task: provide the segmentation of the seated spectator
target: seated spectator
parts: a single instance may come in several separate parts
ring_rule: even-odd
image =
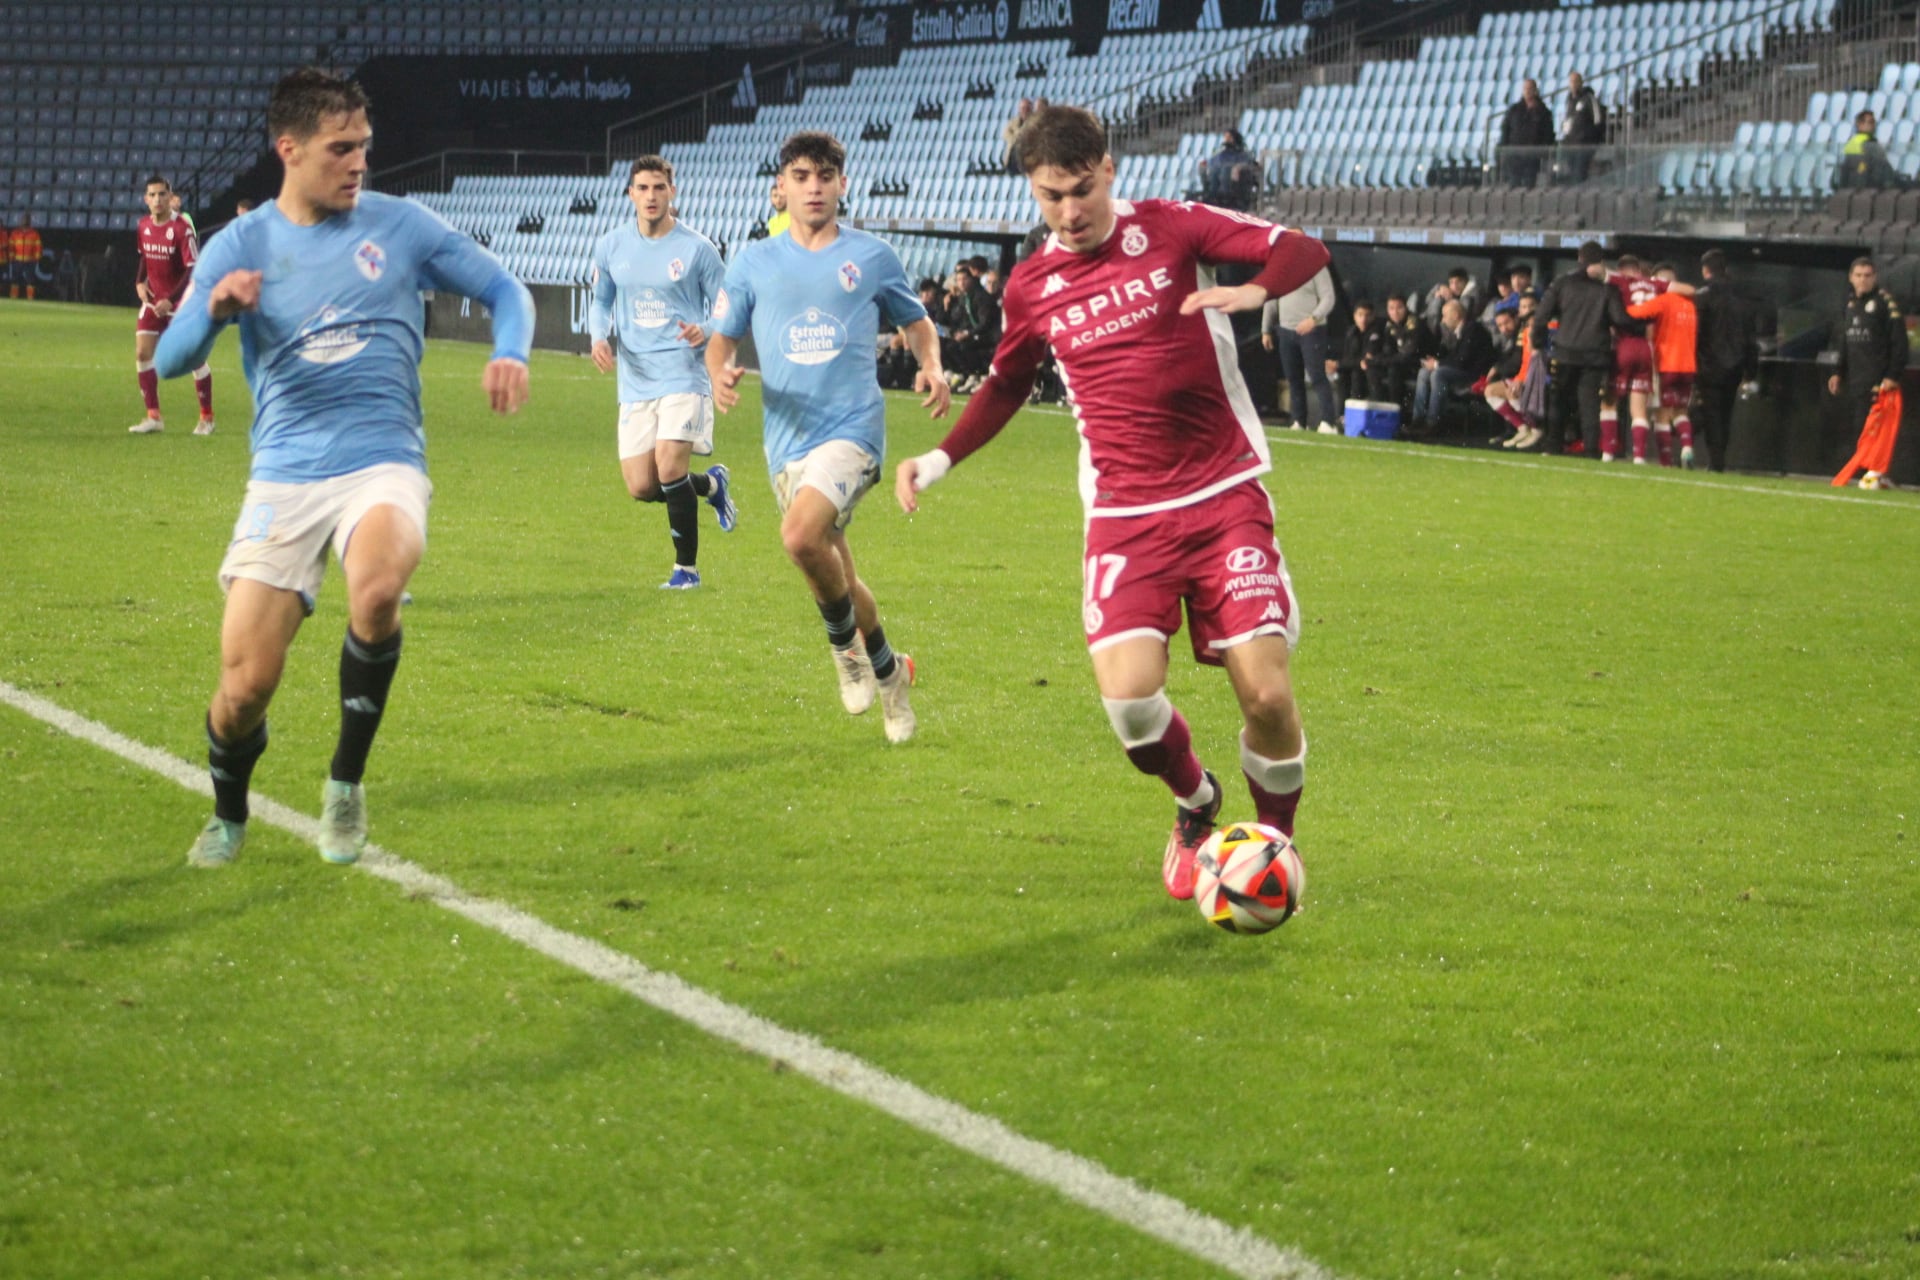
[[[1503,309],[1510,310],[1514,307],[1513,291],[1507,280],[1495,280],[1494,285],[1498,295],[1488,302],[1479,315],[1479,321],[1492,332],[1496,314]]]
[[[1469,316],[1479,311],[1479,287],[1465,267],[1456,267],[1450,270],[1446,279],[1433,286],[1426,295],[1423,316],[1430,329],[1437,330],[1442,322],[1442,312],[1446,301],[1458,301]]]
[[[1468,321],[1466,309],[1457,299],[1444,303],[1435,352],[1423,359],[1417,376],[1412,419],[1405,434],[1417,439],[1438,433],[1448,397],[1476,383],[1493,364],[1491,340],[1483,328]]]
[[[952,281],[952,291],[945,307],[945,316],[950,335],[942,343],[942,360],[948,371],[957,375],[953,389],[962,392],[974,391],[984,380],[1001,334],[1002,317],[999,303],[981,285],[971,263],[964,260],[956,265]]]
[[[1354,303],[1351,310],[1351,327],[1343,336],[1335,364],[1335,373],[1345,399],[1372,400],[1387,398],[1374,393],[1369,363],[1373,344],[1380,338],[1371,302],[1361,300]]]
[[[1259,191],[1259,163],[1246,148],[1244,139],[1238,130],[1229,128],[1223,132],[1221,147],[1214,155],[1201,163],[1202,193],[1205,201],[1221,208],[1239,211],[1250,210]]]
[[[1414,387],[1422,359],[1428,355],[1432,346],[1431,332],[1420,318],[1412,313],[1405,298],[1391,295],[1386,304],[1387,316],[1381,327],[1381,340],[1377,354],[1370,354],[1369,371],[1376,399],[1391,401],[1404,407]]]
[[[882,349],[879,360],[878,373],[880,384],[887,389],[908,390],[912,388],[918,366],[904,335],[898,329],[885,331],[880,340]],[[944,338],[947,332],[941,320],[943,307],[940,283],[932,278],[923,278],[917,283],[919,301],[936,324],[936,331]]]
[[[1897,172],[1890,163],[1885,150],[1876,137],[1877,121],[1873,111],[1867,110],[1859,113],[1854,120],[1855,131],[1843,148],[1843,153],[1833,172],[1832,185],[1837,190],[1856,188],[1887,189],[1903,189],[1911,185],[1909,178]]]
[[[1516,309],[1495,313],[1494,362],[1480,388],[1488,405],[1503,421],[1508,429],[1490,439],[1489,443],[1518,447],[1531,428],[1518,403],[1522,370],[1527,360],[1528,351]]]
[[[1531,267],[1522,265],[1512,268],[1502,297],[1494,306],[1495,311],[1518,311],[1522,298],[1532,298],[1537,302],[1537,293],[1533,287],[1533,273]]]
[[[1554,126],[1551,112],[1542,99],[1536,81],[1530,78],[1522,82],[1520,99],[1511,104],[1502,123],[1498,155],[1501,180],[1509,185],[1527,188],[1536,185],[1542,163],[1554,141]]]

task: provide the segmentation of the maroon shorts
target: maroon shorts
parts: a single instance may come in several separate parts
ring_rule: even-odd
[[[151,304],[143,303],[139,310],[136,323],[136,334],[158,334],[164,333],[169,326],[171,315],[163,316],[158,313]]]
[[[1624,399],[1631,393],[1651,394],[1653,386],[1653,352],[1646,338],[1628,336],[1617,339],[1614,362],[1613,392],[1616,399]]]
[[[1667,409],[1685,410],[1689,405],[1692,397],[1695,375],[1690,373],[1664,373],[1660,374],[1660,407]]]
[[[1096,651],[1127,639],[1149,637],[1165,641],[1179,631],[1184,606],[1193,653],[1198,661],[1221,666],[1223,650],[1260,635],[1280,635],[1292,646],[1299,636],[1298,610],[1287,568],[1275,537],[1272,501],[1256,479],[1191,505],[1135,516],[1091,519],[1088,524],[1084,565],[1083,620],[1089,649]]]

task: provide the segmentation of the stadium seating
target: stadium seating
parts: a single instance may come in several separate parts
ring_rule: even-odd
[[[155,172],[209,195],[223,190],[255,162],[270,87],[288,70],[311,62],[351,66],[379,53],[582,52],[611,52],[730,43],[792,44],[828,20],[830,0],[681,0],[642,8],[628,0],[493,0],[489,3],[367,4],[324,0],[293,6],[256,0],[204,0],[188,9],[128,0],[8,4],[9,50],[0,67],[0,134],[12,143],[0,156],[0,186],[45,229],[130,230],[143,211],[139,199],[145,177]]]

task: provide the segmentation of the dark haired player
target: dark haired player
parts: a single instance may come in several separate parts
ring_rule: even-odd
[[[238,318],[245,370],[257,407],[249,485],[218,580],[226,590],[220,681],[206,719],[216,809],[188,854],[194,866],[224,866],[240,853],[248,818],[248,780],[268,741],[266,717],[291,642],[315,602],[331,545],[346,578],[349,618],[339,663],[341,725],[328,780],[323,787],[319,852],[331,864],[354,863],[366,844],[365,765],[400,657],[402,596],[424,550],[429,498],[418,367],[423,351],[422,289],[443,290],[479,300],[492,313],[495,347],[481,384],[495,412],[512,413],[525,402],[533,313],[530,295],[490,253],[420,204],[362,191],[371,131],[360,86],[310,68],[283,78],[269,104],[268,125],[285,176],[277,199],[212,239],[203,262],[203,286],[189,291],[158,350],[159,373],[170,378],[204,362],[222,326]]]
[[[917,494],[995,436],[1026,400],[1039,364],[1051,349],[1070,394],[1082,441],[1080,487],[1086,510],[1083,619],[1097,683],[1114,729],[1134,766],[1163,780],[1177,797],[1176,821],[1165,851],[1162,880],[1175,899],[1193,896],[1195,854],[1214,826],[1224,792],[1194,752],[1189,726],[1165,695],[1169,640],[1186,614],[1196,660],[1226,667],[1243,715],[1240,758],[1259,820],[1291,834],[1304,782],[1306,745],[1290,682],[1289,657],[1300,631],[1297,605],[1275,533],[1273,503],[1258,478],[1271,468],[1264,432],[1240,375],[1228,312],[1249,311],[1308,282],[1330,259],[1320,242],[1244,214],[1193,203],[1113,198],[1114,165],[1101,124],[1086,110],[1056,106],[1037,111],[1016,145],[1050,236],[1004,285],[1004,331],[988,377],[939,448],[898,466],[895,494],[905,510],[917,510]],[[1230,263],[1261,267],[1249,285],[1213,287],[1211,266]]]
[[[910,657],[893,651],[884,634],[875,599],[856,571],[845,531],[857,503],[880,476],[885,437],[884,404],[877,377],[877,342],[881,320],[902,330],[919,369],[915,382],[934,418],[945,414],[951,397],[941,365],[939,338],[891,246],[867,233],[837,224],[848,183],[844,148],[830,133],[802,132],[787,138],[780,151],[778,180],[792,218],[786,234],[753,242],[730,264],[716,305],[706,359],[717,409],[724,414],[738,401],[739,368],[730,366],[739,341],[751,327],[762,365],[765,450],[781,517],[781,535],[787,554],[808,582],[828,633],[846,711],[862,715],[878,697],[889,742],[911,739],[917,724],[907,691],[914,675]]]
[[[146,411],[143,419],[129,428],[131,434],[154,434],[164,429],[154,362],[156,347],[189,286],[199,253],[197,234],[189,221],[180,213],[169,182],[157,174],[147,180],[143,197],[149,212],[137,225],[138,255],[135,287],[141,303],[136,322],[136,372]],[[209,435],[214,429],[211,369],[204,364],[193,371],[200,412],[194,434]]]

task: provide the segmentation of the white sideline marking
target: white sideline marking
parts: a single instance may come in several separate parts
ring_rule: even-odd
[[[1333,1280],[1332,1274],[1296,1250],[1275,1245],[1242,1227],[1235,1227],[1108,1170],[1093,1161],[1024,1136],[996,1120],[936,1096],[809,1035],[787,1029],[590,939],[566,932],[505,903],[474,897],[452,882],[370,843],[358,867],[728,1042],[748,1052],[775,1059],[816,1082],[1024,1178],[1051,1188],[1073,1201],[1246,1280]],[[207,772],[2,680],[0,702],[200,794],[213,794]],[[311,844],[318,840],[318,821],[257,794],[250,797],[254,816]]]

